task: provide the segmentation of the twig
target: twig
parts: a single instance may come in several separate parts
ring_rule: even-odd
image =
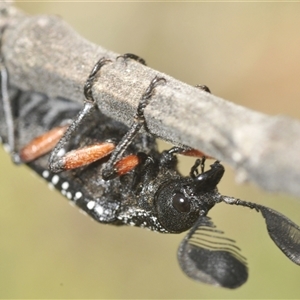
[[[102,48],[83,39],[58,17],[49,15],[29,17],[23,15],[13,7],[7,7],[6,18],[1,20],[0,25],[7,24],[3,39],[3,53],[12,84],[22,89],[43,92],[50,96],[63,96],[83,104],[83,85],[90,71],[98,59],[104,56],[113,60],[113,63],[106,65],[102,70],[93,92],[100,109],[105,113],[127,124],[131,123],[139,98],[156,74],[167,79],[167,83],[156,88],[156,92],[145,112],[148,128],[151,133],[176,145],[186,145],[201,150],[209,155],[226,162],[236,169],[239,180],[251,180],[263,188],[273,192],[278,191],[300,196],[300,122],[283,116],[271,117],[234,104],[185,84],[171,77],[132,61],[115,60],[117,54]]]

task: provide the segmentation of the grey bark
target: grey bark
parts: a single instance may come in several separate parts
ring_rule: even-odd
[[[289,193],[300,197],[300,122],[285,116],[269,116],[232,103],[183,83],[167,75],[132,61],[125,64],[122,59],[116,60],[117,54],[107,50],[82,38],[59,17],[49,15],[39,16],[26,16],[12,6],[8,6],[4,9],[0,7],[0,27],[7,25],[3,38],[3,53],[6,65],[9,71],[11,84],[25,90],[31,90],[45,93],[50,96],[63,96],[79,103],[83,103],[83,86],[88,75],[97,60],[103,56],[112,59],[112,63],[104,66],[92,91],[101,111],[129,125],[132,120],[139,98],[156,74],[167,79],[167,83],[156,88],[156,92],[145,111],[147,126],[151,133],[176,145],[186,145],[200,150],[207,154],[227,163],[236,169],[239,181],[250,180],[268,191]]]

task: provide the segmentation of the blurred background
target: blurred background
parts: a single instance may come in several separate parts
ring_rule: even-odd
[[[1,147],[0,152],[1,169],[0,176],[0,239],[0,298],[210,298],[300,298],[300,267],[293,264],[281,253],[269,238],[261,215],[244,208],[227,206],[222,203],[209,212],[218,228],[224,230],[227,236],[236,240],[248,262],[250,276],[247,283],[236,290],[220,289],[192,281],[181,272],[176,259],[177,248],[184,235],[166,235],[154,233],[144,229],[127,227],[120,228],[98,224],[82,214],[57,192],[50,191],[45,183],[24,166],[15,167]],[[299,5],[295,3],[118,3],[32,2],[21,2],[14,4],[28,14],[55,14],[60,16],[85,38],[117,53],[135,53],[146,59],[149,66],[192,85],[207,84],[215,95],[270,115],[283,114],[300,119],[300,30]],[[238,184],[231,169],[227,167],[225,176],[219,187],[222,193],[275,208],[300,225],[299,200],[285,195],[276,195],[267,193],[250,184]],[[193,163],[192,159],[181,160],[180,167],[186,174]],[[161,143],[160,149],[171,146]]]

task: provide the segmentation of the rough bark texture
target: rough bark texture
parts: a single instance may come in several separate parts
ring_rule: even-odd
[[[88,75],[97,60],[103,56],[112,59],[112,63],[104,66],[93,90],[94,95],[100,109],[105,113],[127,124],[131,123],[139,98],[156,74],[167,79],[167,84],[156,87],[156,92],[145,111],[148,129],[153,134],[176,145],[187,145],[201,150],[207,154],[226,162],[236,169],[239,180],[251,180],[264,189],[275,192],[279,191],[300,196],[300,122],[284,116],[268,116],[237,105],[183,83],[167,75],[132,61],[125,64],[122,59],[115,61],[117,54],[89,42],[82,38],[57,16],[46,15],[42,16],[26,16],[12,6],[0,7],[0,26],[6,26],[3,38],[3,53],[6,65],[9,71],[11,83],[21,89],[38,91],[53,96],[62,96],[83,104],[83,86]]]

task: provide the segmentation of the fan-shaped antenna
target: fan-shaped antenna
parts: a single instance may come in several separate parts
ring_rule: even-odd
[[[205,216],[201,216],[181,243],[178,250],[178,261],[183,271],[191,278],[198,281],[209,284],[234,289],[245,283],[248,277],[248,270],[246,264],[246,259],[239,254],[240,249],[235,245],[235,241],[222,236],[223,232],[216,229],[210,218]]]
[[[267,228],[269,235],[274,242],[278,247],[290,260],[299,265],[300,265],[300,227],[293,222],[285,216],[274,210],[270,208],[257,204],[240,200],[235,198],[226,196],[222,196],[224,202],[228,204],[245,206],[260,211],[265,219]]]

